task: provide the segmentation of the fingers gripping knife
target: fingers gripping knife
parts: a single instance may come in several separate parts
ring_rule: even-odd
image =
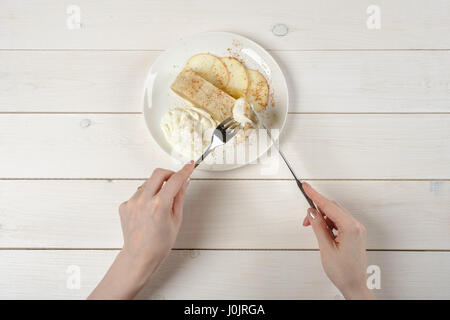
[[[317,211],[317,208],[313,201],[311,200],[305,192],[302,185],[302,181],[298,178],[297,177],[291,166],[281,150],[276,142],[265,125],[263,120],[262,119],[254,109],[252,104],[249,104],[253,112],[256,116],[261,127],[266,130],[267,134],[271,140],[274,147],[275,147],[286,164],[288,168],[292,174],[300,190],[306,199],[309,204],[311,208],[315,208]]]

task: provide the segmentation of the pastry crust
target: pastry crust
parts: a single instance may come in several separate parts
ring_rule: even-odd
[[[223,91],[204,79],[200,75],[189,69],[184,69],[177,77],[171,87],[172,90],[183,98],[189,101],[199,108],[201,108],[210,113],[213,119],[220,122],[232,115],[232,110],[234,105],[235,99]]]

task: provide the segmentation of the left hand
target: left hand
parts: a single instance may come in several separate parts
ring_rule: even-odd
[[[124,245],[113,264],[101,282],[88,298],[93,299],[97,298],[124,299],[133,298],[162,262],[174,244],[182,221],[184,198],[190,176],[194,169],[194,163],[186,164],[179,172],[162,169],[155,169],[152,175],[137,191],[129,200],[121,204],[119,208],[120,217],[124,240]]]
[[[148,264],[150,260],[156,260],[160,262],[164,259],[172,247],[176,239],[181,224],[185,192],[188,185],[188,179],[192,172],[194,167],[192,164],[187,164],[179,171],[175,173],[173,171],[162,169],[155,169],[152,175],[138,190],[131,199],[121,204],[119,210],[124,240],[124,244],[122,252],[139,261],[144,264]]]

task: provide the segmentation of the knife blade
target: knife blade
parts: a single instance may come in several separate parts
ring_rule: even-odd
[[[269,129],[266,126],[263,120],[259,114],[257,113],[252,104],[248,103],[252,111],[255,115],[258,120],[260,127],[261,127],[266,130],[267,134],[271,140],[273,145],[276,149],[286,164],[288,168],[293,176],[301,192],[311,207],[317,210],[317,206],[315,204],[308,196],[304,190],[303,186],[302,185],[302,181],[298,178],[289,162],[271,134]]]

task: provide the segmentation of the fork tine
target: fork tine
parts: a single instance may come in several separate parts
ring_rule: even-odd
[[[230,121],[232,122],[227,123],[224,127],[224,129],[229,129],[229,128],[237,123],[235,120]]]
[[[232,138],[241,130],[242,130],[242,127],[239,126],[237,127],[232,131],[231,132],[227,132],[228,140]]]
[[[241,125],[240,123],[235,121],[231,126],[226,129],[231,130],[232,130]]]
[[[226,129],[225,126],[227,124],[232,120],[234,119],[231,117],[229,117],[227,118],[221,122],[218,126],[223,127],[225,129]]]

